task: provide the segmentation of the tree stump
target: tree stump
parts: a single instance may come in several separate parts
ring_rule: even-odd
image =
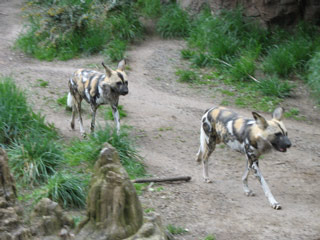
[[[30,230],[23,227],[21,219],[19,215],[22,211],[16,204],[16,190],[15,183],[14,179],[11,174],[8,165],[8,158],[6,152],[0,147],[0,239],[7,240],[13,240],[18,239],[23,240],[27,240],[31,239],[31,234]]]
[[[77,239],[90,240],[90,239],[99,240],[114,240],[126,238],[136,233],[142,225],[143,221],[143,213],[142,208],[134,187],[129,178],[128,174],[122,166],[120,162],[118,154],[114,148],[109,144],[106,144],[102,150],[99,158],[94,167],[94,174],[91,181],[90,188],[87,200],[87,215],[85,220],[79,224]]]

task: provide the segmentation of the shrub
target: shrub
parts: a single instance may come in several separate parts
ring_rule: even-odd
[[[179,5],[175,4],[171,4],[165,8],[164,13],[160,18],[157,23],[156,29],[159,34],[164,38],[184,37],[188,36],[190,28],[190,22],[188,13],[180,8]]]
[[[36,1],[37,4],[29,4],[31,8],[28,13],[29,23],[26,27],[24,32],[18,38],[16,45],[25,52],[41,60],[52,60],[55,58],[62,60],[66,60],[83,53],[90,54],[100,51],[105,47],[107,43],[115,39],[126,41],[131,41],[142,36],[143,31],[141,23],[139,22],[137,14],[134,13],[133,3],[126,1],[117,1],[115,5],[104,1],[83,0],[64,0],[62,1]]]
[[[306,78],[308,85],[310,86],[311,90],[315,97],[318,103],[320,104],[320,51],[319,51],[315,53],[315,54],[309,62],[308,65],[307,77]]]

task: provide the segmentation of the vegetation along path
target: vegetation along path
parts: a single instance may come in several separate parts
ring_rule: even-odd
[[[214,183],[205,184],[202,179],[202,166],[196,164],[195,157],[199,144],[200,119],[204,110],[221,102],[221,96],[215,88],[193,87],[176,82],[175,70],[184,64],[180,58],[180,51],[184,46],[184,42],[176,40],[162,40],[156,37],[152,37],[137,45],[132,46],[128,53],[129,75],[129,95],[121,98],[120,103],[124,108],[128,116],[122,119],[122,123],[133,127],[134,133],[138,138],[138,146],[150,174],[157,177],[166,177],[186,175],[192,176],[191,182],[174,184],[157,184],[152,187],[155,191],[144,191],[140,197],[145,209],[154,210],[161,214],[165,226],[170,225],[188,230],[175,238],[191,240],[202,239],[212,234],[218,239],[318,239],[320,235],[320,190],[319,186],[320,172],[320,123],[319,113],[315,111],[310,101],[304,98],[288,101],[283,104],[294,104],[303,110],[306,120],[300,121],[284,119],[293,145],[286,153],[274,152],[264,156],[260,163],[262,171],[275,197],[284,206],[282,210],[276,211],[269,206],[258,181],[251,176],[248,181],[256,193],[256,197],[247,197],[243,194],[241,178],[245,165],[245,157],[226,148],[218,147],[211,157],[209,171]],[[100,68],[101,57],[97,56],[67,61],[42,62],[28,57],[11,48],[22,27],[23,20],[20,16],[21,0],[2,1],[0,3],[0,73],[4,76],[12,76],[18,86],[25,90],[33,109],[46,115],[47,120],[54,123],[66,140],[75,137],[81,137],[76,123],[76,132],[69,128],[70,113],[57,104],[56,100],[66,95],[68,78],[76,68]],[[251,117],[251,111],[230,107],[247,117]],[[89,131],[90,113],[87,107],[84,124]],[[48,86],[44,86],[41,82],[47,82]]]

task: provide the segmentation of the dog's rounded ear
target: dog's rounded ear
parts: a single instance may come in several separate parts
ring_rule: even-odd
[[[112,71],[109,67],[104,64],[104,62],[101,63],[102,65],[105,69],[107,75],[109,78],[112,74]]]
[[[280,107],[279,107],[275,109],[272,115],[272,118],[277,119],[275,120],[281,121],[283,118],[284,112],[284,108]]]
[[[121,71],[124,71],[125,66],[126,62],[124,58],[123,60],[120,61],[118,65],[117,69]]]
[[[258,127],[264,130],[265,129],[268,127],[268,124],[264,117],[263,117],[257,113],[256,112],[252,112],[252,114],[255,120],[257,125],[258,125]]]

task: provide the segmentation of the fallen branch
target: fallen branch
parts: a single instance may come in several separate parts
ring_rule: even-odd
[[[168,182],[181,181],[185,181],[187,182],[191,180],[191,177],[189,176],[182,176],[180,177],[176,177],[160,178],[156,178],[140,179],[136,179],[131,181],[134,183],[139,183],[156,182]]]

